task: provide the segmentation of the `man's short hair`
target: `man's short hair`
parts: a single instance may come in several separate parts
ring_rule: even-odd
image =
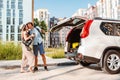
[[[28,26],[28,24],[31,24],[33,27],[33,23],[32,22],[28,22],[26,25]]]

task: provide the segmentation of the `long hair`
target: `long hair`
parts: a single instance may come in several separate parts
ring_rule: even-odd
[[[26,25],[23,25],[21,31],[26,31]]]

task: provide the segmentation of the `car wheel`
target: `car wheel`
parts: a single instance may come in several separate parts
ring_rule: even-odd
[[[107,52],[104,57],[103,63],[103,67],[102,70],[111,74],[115,74],[120,72],[120,53],[118,51],[114,50],[111,50],[107,51]]]
[[[83,66],[89,66],[91,64],[84,61],[80,61],[80,64]]]

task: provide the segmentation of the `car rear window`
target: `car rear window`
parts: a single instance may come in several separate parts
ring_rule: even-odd
[[[106,22],[102,22],[101,26],[100,27],[101,31],[106,35],[113,36],[120,36],[120,23],[114,23]]]

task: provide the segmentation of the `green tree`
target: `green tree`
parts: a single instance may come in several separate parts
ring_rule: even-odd
[[[39,26],[40,28],[40,23],[36,17],[34,20],[34,26]]]
[[[45,31],[47,31],[47,26],[45,22],[46,21],[42,21],[40,22],[36,17],[34,20],[34,26],[38,26]]]
[[[41,30],[42,29],[45,31],[47,31],[47,26],[45,22],[46,21],[41,21],[40,26],[41,26]]]

